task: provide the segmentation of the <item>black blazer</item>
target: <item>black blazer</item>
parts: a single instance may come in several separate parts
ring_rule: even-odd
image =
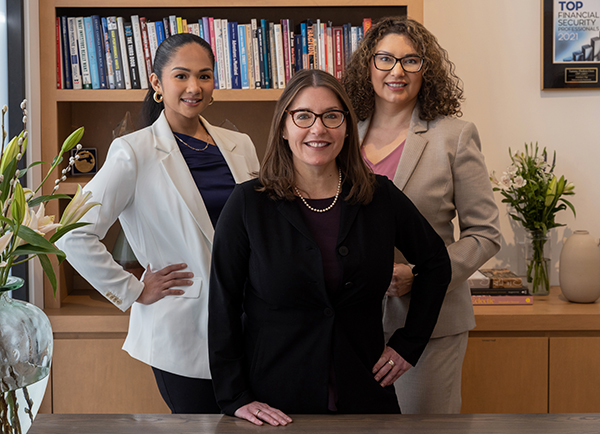
[[[337,250],[343,271],[342,287],[331,300],[326,290],[319,247],[304,222],[299,209],[299,201],[273,200],[254,189],[260,182],[252,180],[237,186],[219,218],[214,239],[209,302],[209,350],[211,371],[217,399],[223,411],[231,416],[240,407],[257,399],[290,414],[327,413],[329,368],[333,367],[338,393],[337,407],[340,413],[399,413],[393,385],[383,388],[374,380],[373,369],[385,346],[382,324],[382,300],[391,280],[396,246],[415,267],[411,305],[406,323],[387,343],[412,365],[416,364],[432,333],[451,275],[450,261],[444,243],[407,197],[386,178],[378,176],[376,192],[369,205],[352,205],[343,200]],[[344,183],[341,198],[348,194],[350,186]]]

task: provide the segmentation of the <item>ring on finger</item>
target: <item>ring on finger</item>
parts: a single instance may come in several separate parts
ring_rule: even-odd
[[[395,365],[395,362],[391,359],[386,362],[391,365],[392,369]]]
[[[258,417],[260,412],[262,411],[261,409],[257,409],[256,413],[255,411],[255,416]]]

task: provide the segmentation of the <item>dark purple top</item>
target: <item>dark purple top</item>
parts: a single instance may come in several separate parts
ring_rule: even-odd
[[[174,133],[178,138],[182,140],[190,146],[197,149],[205,149],[201,151],[197,151],[184,145],[177,139],[176,141],[189,169],[206,207],[213,226],[215,227],[220,214],[226,202],[235,186],[235,182],[232,174],[222,154],[217,146],[211,145],[207,147],[207,142],[195,138],[184,134]]]

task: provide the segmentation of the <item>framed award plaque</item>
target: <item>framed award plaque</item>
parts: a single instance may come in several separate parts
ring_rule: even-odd
[[[600,0],[565,1],[561,0],[542,0],[542,90],[565,89],[600,89],[599,75],[600,65]]]
[[[83,148],[78,151],[74,149],[71,152],[72,156],[78,155],[79,157],[75,162],[72,168],[72,175],[94,175],[97,171],[97,156],[96,148]]]

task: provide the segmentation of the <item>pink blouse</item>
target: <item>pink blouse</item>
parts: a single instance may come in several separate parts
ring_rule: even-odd
[[[361,151],[363,158],[365,162],[371,169],[375,174],[384,175],[389,179],[393,181],[403,150],[406,141],[404,141],[399,145],[391,152],[385,157],[374,165],[365,155],[364,148],[361,147]]]

